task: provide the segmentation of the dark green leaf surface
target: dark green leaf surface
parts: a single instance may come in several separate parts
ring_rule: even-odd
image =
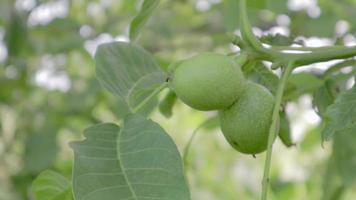
[[[158,0],[144,0],[144,1],[139,12],[133,20],[130,25],[130,33],[129,31],[130,40],[133,41],[136,39],[140,32],[143,27],[149,18],[153,13],[154,11],[158,6],[160,1]]]
[[[345,190],[345,186],[342,181],[338,173],[336,160],[334,155],[332,155],[329,159],[325,173],[323,177],[323,183],[322,188],[323,192],[322,197],[323,200],[335,200],[342,199],[341,197]]]
[[[134,108],[152,93],[154,90],[165,82],[167,76],[160,68],[150,54],[140,47],[134,44],[121,42],[105,43],[99,47],[95,56],[97,77],[100,83],[111,92],[118,95],[126,101],[130,108]]]
[[[331,81],[325,81],[324,85],[317,90],[315,92],[313,96],[313,104],[317,109],[319,115],[321,116],[325,113],[328,106],[334,102],[334,99],[336,95],[331,89],[330,87]]]
[[[355,171],[356,167],[356,147],[355,143],[356,139],[356,130],[354,125],[354,129],[350,131],[344,131],[335,135],[334,136],[333,156],[335,157],[335,162],[337,170],[337,171],[340,175],[342,177],[342,181],[347,185],[354,183],[356,179],[356,175]]]
[[[334,104],[330,105],[327,109],[326,114],[326,124],[324,129],[322,132],[323,138],[326,140],[332,137],[336,133],[340,132],[340,134],[344,134],[348,133],[356,135],[356,86],[353,86],[353,88],[339,95]]]
[[[169,91],[164,98],[160,103],[159,106],[159,110],[166,118],[170,118],[172,116],[173,112],[173,107],[176,101],[177,101],[177,97],[175,93],[173,91]]]
[[[288,119],[285,113],[283,111],[280,115],[280,126],[279,135],[278,135],[282,142],[286,147],[290,147],[294,145],[293,141],[292,140],[290,128],[290,124]]]
[[[261,63],[251,63],[252,66],[250,67],[247,66],[248,69],[246,69],[247,71],[244,70],[246,75],[248,79],[250,79],[255,82],[265,86],[272,94],[275,94],[275,92],[277,88],[279,79],[277,75],[275,74],[264,65]]]
[[[35,198],[35,200],[73,200],[71,189],[71,185],[69,181],[64,177],[60,174],[56,172],[49,170],[45,170],[47,171],[42,172],[34,181],[32,185],[32,192]]]
[[[156,199],[179,200],[190,200],[190,194],[183,174],[182,161],[178,152],[177,148],[172,140],[159,125],[138,115],[129,115],[124,122],[123,128],[118,127],[117,125],[109,123],[100,124],[86,129],[84,133],[86,140],[79,142],[75,142],[71,144],[75,153],[75,157],[73,179],[73,189],[76,200],[95,200],[99,199],[108,200],[135,200]]]

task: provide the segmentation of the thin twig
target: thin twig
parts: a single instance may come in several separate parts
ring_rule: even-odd
[[[289,76],[293,70],[294,64],[293,62],[290,62],[285,69],[282,76],[281,80],[280,80],[276,94],[275,101],[274,110],[273,108],[272,123],[269,132],[267,151],[264,169],[264,173],[262,183],[262,200],[266,200],[267,199],[267,195],[269,182],[269,175],[271,164],[272,153],[274,140],[277,134],[277,130],[278,130],[277,126],[279,117],[279,109],[282,101],[283,93],[286,84]]]

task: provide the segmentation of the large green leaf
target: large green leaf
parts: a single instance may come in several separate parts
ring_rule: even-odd
[[[126,101],[119,97],[114,101],[116,104],[110,106],[111,110],[115,113],[118,118],[122,120],[128,115],[132,113]],[[144,116],[148,116],[154,109],[158,103],[158,98],[156,97],[151,99],[147,102],[147,103],[138,110],[136,112]]]
[[[239,15],[238,11],[239,7],[239,1],[241,0],[223,0],[222,3],[221,9],[221,13],[223,17],[223,22],[225,27],[227,31],[232,32],[236,30],[239,26]],[[260,10],[265,9],[268,7],[268,0],[248,0],[247,3],[248,12],[250,17],[250,20],[253,24],[261,22],[258,15]]]
[[[71,144],[75,153],[75,159],[73,173],[73,188],[74,194],[77,200],[120,200],[129,199],[136,200],[153,199],[186,200],[190,199],[190,194],[183,173],[182,161],[176,146],[172,140],[158,124],[146,119],[139,115],[130,115],[125,118],[123,128],[121,128],[114,124],[108,123],[100,124],[86,129],[84,133],[86,140],[79,142],[75,142]]]
[[[135,108],[144,100],[151,97],[150,95],[158,88],[165,84],[167,76],[161,69],[149,53],[142,48],[134,44],[122,42],[114,42],[110,43],[104,44],[99,47],[95,56],[97,77],[100,83],[111,92],[118,95],[125,100],[128,105],[130,110]]]
[[[56,172],[49,170],[45,170],[47,171],[42,172],[34,181],[32,185],[32,192],[35,198],[35,200],[73,200],[71,189],[71,185],[69,181],[64,177],[60,174]]]
[[[340,134],[344,134],[349,133],[356,134],[356,86],[354,85],[352,89],[346,91],[338,96],[334,104],[332,104],[327,108],[326,115],[326,123],[322,132],[323,138],[328,139],[332,137],[336,133],[340,132]]]
[[[144,1],[139,12],[136,16],[132,21],[130,25],[130,29],[129,34],[130,40],[133,41],[136,39],[140,32],[143,27],[146,23],[149,18],[153,13],[158,6],[160,1],[158,0],[144,0]]]

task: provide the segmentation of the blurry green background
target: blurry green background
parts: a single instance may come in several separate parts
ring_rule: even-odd
[[[122,102],[101,87],[95,78],[95,68],[92,56],[97,46],[103,42],[120,41],[127,41],[129,24],[137,12],[141,1],[126,0],[0,0],[0,200],[33,199],[30,192],[31,182],[42,171],[49,168],[57,171],[70,178],[73,155],[68,142],[81,138],[82,130],[89,126],[101,122],[120,122],[125,111],[122,106]],[[161,4],[144,29],[138,43],[151,52],[163,68],[167,68],[171,62],[188,57],[196,53],[207,51],[230,53],[238,50],[230,44],[225,32],[238,32],[237,0],[162,0]],[[278,139],[274,149],[271,179],[270,199],[283,200],[320,199],[329,186],[338,183],[338,177],[327,178],[329,174],[326,170],[332,149],[329,141],[321,147],[319,118],[313,109],[310,95],[305,95],[288,104],[287,110],[291,123],[293,138],[297,143],[297,147],[285,148]],[[249,11],[257,35],[278,34],[297,37],[308,46],[320,46],[333,44],[356,45],[355,33],[356,27],[356,0],[269,0],[265,1],[253,1]],[[193,200],[250,200],[259,198],[265,154],[257,155],[257,159],[236,152],[227,144],[218,127],[202,129],[194,140],[186,168]],[[174,106],[172,118],[167,119],[157,110],[152,111],[151,116],[154,121],[159,122],[174,139],[181,152],[194,129],[214,112],[196,112],[180,102]],[[344,190],[343,199],[349,200],[356,199],[356,187],[352,186]],[[301,68],[298,70],[324,70],[331,63],[323,63]]]

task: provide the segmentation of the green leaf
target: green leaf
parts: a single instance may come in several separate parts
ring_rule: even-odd
[[[289,121],[285,113],[283,111],[280,115],[280,128],[279,133],[278,135],[282,142],[286,147],[290,147],[294,145],[293,141],[292,140],[290,128]]]
[[[125,100],[121,99],[123,98],[118,97],[115,102],[116,102],[116,104],[111,106],[112,110],[116,115],[119,119],[123,119],[128,115],[132,113],[129,109],[129,107]],[[137,109],[137,113],[141,114],[143,116],[149,116],[157,105],[158,103],[158,98],[156,97],[151,99],[147,102],[147,103],[138,110]]]
[[[355,143],[356,139],[356,126],[354,126],[353,130],[346,130],[334,135],[333,142],[334,140],[333,149],[333,155],[335,158],[336,167],[338,172],[342,178],[344,184],[349,185],[355,183],[356,177],[355,171],[356,167],[356,147]],[[351,106],[349,110],[352,110]],[[353,114],[355,115],[355,111]],[[355,97],[354,100],[355,102]]]
[[[141,102],[150,97],[151,94],[158,88],[165,84],[167,76],[161,69],[149,53],[140,47],[134,44],[122,42],[114,42],[100,45],[95,56],[97,77],[100,83],[108,90],[113,93],[118,95],[125,100],[130,110],[138,106]]]
[[[160,1],[158,0],[144,0],[144,1],[139,12],[136,16],[132,21],[130,25],[130,29],[129,34],[130,40],[133,41],[136,39],[140,32],[143,27],[146,23],[149,18],[153,13],[158,6]]]
[[[36,173],[40,172],[45,169],[49,168],[52,165],[56,158],[58,151],[58,147],[56,141],[56,134],[54,134],[49,132],[45,132],[43,133],[37,133],[32,135],[28,137],[26,142],[25,149],[24,160],[26,169],[31,172]]]
[[[331,80],[326,80],[324,85],[317,90],[315,92],[313,95],[313,104],[317,109],[319,115],[322,116],[323,116],[326,111],[327,107],[334,102],[334,99],[336,94],[333,89],[332,91],[333,86],[332,86],[333,84]]]
[[[257,63],[251,63],[247,65],[252,65],[250,66],[244,66],[243,69],[247,78],[255,82],[265,86],[272,94],[276,94],[274,93],[276,92],[279,80],[278,76],[275,74],[264,65],[263,63],[259,62]]]
[[[71,185],[70,183],[65,177],[58,173],[50,170],[45,170],[47,171],[42,172],[34,181],[32,185],[32,192],[36,200],[73,200],[71,189]]]
[[[323,86],[324,82],[321,79],[310,73],[305,72],[301,72],[299,73],[293,74],[289,77],[288,82],[288,84],[284,92],[284,97],[282,97],[286,100],[296,99],[300,97],[302,95],[308,93],[313,93],[322,86]]]
[[[159,106],[159,110],[166,118],[170,118],[172,116],[173,112],[173,107],[177,99],[176,93],[170,90],[166,95],[162,101],[160,102]]]
[[[328,107],[326,113],[326,120],[324,128],[322,132],[322,135],[325,141],[326,140],[332,137],[336,133],[340,132],[340,134],[351,133],[356,134],[356,87],[354,84],[353,88],[346,91],[340,94],[335,101],[335,102]]]
[[[137,115],[129,115],[124,121],[123,129],[114,124],[106,123],[93,126],[85,130],[84,134],[86,138],[84,141],[71,143],[72,148],[74,149],[75,157],[73,173],[73,189],[76,199],[95,200],[99,199],[112,200],[137,199],[159,199],[182,200],[190,199],[190,193],[185,180],[183,173],[182,161],[176,146],[172,140],[159,125],[136,114]]]
[[[325,200],[335,200],[342,199],[341,197],[343,194],[346,188],[341,179],[338,173],[336,159],[335,161],[335,156],[333,153],[332,157],[331,155],[327,164],[327,168],[323,177],[323,183],[322,188],[323,192],[322,199]]]

